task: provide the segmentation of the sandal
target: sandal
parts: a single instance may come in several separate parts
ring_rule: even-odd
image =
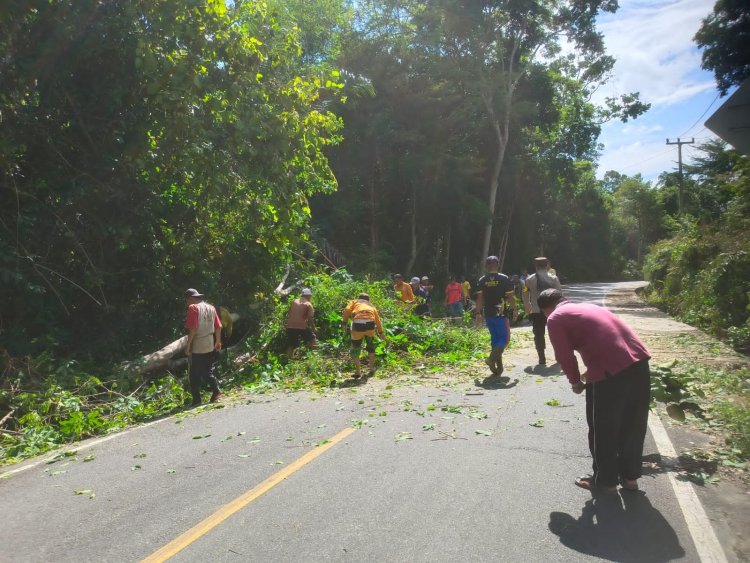
[[[594,492],[599,491],[609,493],[616,493],[618,487],[614,486],[598,486],[593,483],[593,476],[583,476],[578,478],[574,481],[575,485],[581,488]]]

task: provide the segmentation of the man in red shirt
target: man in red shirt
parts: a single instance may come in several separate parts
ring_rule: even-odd
[[[190,370],[189,375],[193,407],[201,404],[201,389],[204,383],[208,382],[212,390],[210,402],[215,403],[221,395],[218,383],[213,373],[213,367],[216,357],[221,349],[221,331],[222,325],[215,307],[203,300],[204,295],[195,289],[191,288],[184,292],[187,308],[185,327],[188,331],[188,337],[185,352],[189,359]]]
[[[574,393],[579,394],[585,389],[589,447],[593,460],[593,475],[576,479],[576,485],[589,490],[616,491],[618,479],[624,489],[636,490],[641,476],[642,454],[647,427],[650,398],[649,352],[635,333],[616,316],[605,308],[586,303],[574,303],[566,300],[558,289],[549,288],[540,293],[537,305],[547,317],[548,334],[557,360],[570,383]],[[581,375],[574,351],[580,354],[587,371]]]
[[[463,304],[463,289],[460,283],[457,282],[455,274],[451,274],[450,280],[445,289],[445,304],[448,309],[448,316],[451,318],[462,318],[464,313]]]

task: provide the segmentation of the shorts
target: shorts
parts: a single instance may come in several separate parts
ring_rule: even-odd
[[[286,331],[288,344],[290,347],[294,347],[298,346],[301,340],[308,344],[317,339],[311,328],[300,329],[292,328],[287,328]]]
[[[448,315],[451,317],[463,317],[464,309],[462,301],[458,301],[448,305]]]
[[[508,317],[502,316],[490,317],[486,317],[485,321],[491,337],[491,346],[505,348],[509,342],[510,330]]]
[[[356,354],[361,348],[362,342],[364,339],[366,346],[366,350],[371,353],[375,353],[375,346],[374,342],[375,330],[374,328],[362,331],[356,330],[354,329],[355,325],[353,324],[351,334],[351,351]]]

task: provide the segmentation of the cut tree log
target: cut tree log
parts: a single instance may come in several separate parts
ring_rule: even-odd
[[[144,356],[140,361],[128,364],[126,367],[141,375],[147,375],[153,372],[163,370],[174,370],[183,368],[187,363],[187,358],[184,353],[186,342],[187,344],[187,334],[167,345],[159,350]],[[233,313],[231,315],[233,323],[240,319],[239,314]]]
[[[187,364],[187,358],[184,353],[185,346],[187,341],[186,335],[160,349],[142,357],[140,361],[127,363],[124,368],[144,377],[157,371],[176,370],[184,368]],[[277,296],[286,297],[302,284],[301,279],[285,288],[284,286],[291,272],[291,265],[287,265],[284,276],[274,291]],[[269,299],[264,300],[251,305],[246,309],[253,310],[262,307]],[[231,313],[233,324],[241,318],[237,313]]]

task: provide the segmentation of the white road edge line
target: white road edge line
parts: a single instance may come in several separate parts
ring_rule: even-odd
[[[696,494],[691,483],[687,481],[678,481],[673,470],[668,469],[666,472],[678,501],[701,562],[706,563],[727,563],[727,559],[725,554],[701,503]],[[659,452],[662,457],[677,459],[677,454],[658,415],[652,412],[649,415],[648,426]]]
[[[118,437],[126,435],[133,431],[155,425],[170,419],[174,418],[174,415],[134,427],[97,439],[93,439],[82,444],[76,445],[75,443],[64,446],[59,450],[74,450],[78,451],[85,450]],[[54,454],[46,456],[36,461],[15,469],[10,470],[6,472],[0,473],[0,480],[33,468],[46,463],[61,453],[58,449]]]
[[[667,475],[671,484],[701,562],[706,563],[728,563],[726,556],[707,515],[690,482],[677,480],[674,471],[667,470]],[[677,453],[658,414],[650,412],[648,423],[649,430],[656,444],[657,449],[661,456],[677,460]],[[607,292],[602,299],[602,305],[608,308],[606,304]]]

